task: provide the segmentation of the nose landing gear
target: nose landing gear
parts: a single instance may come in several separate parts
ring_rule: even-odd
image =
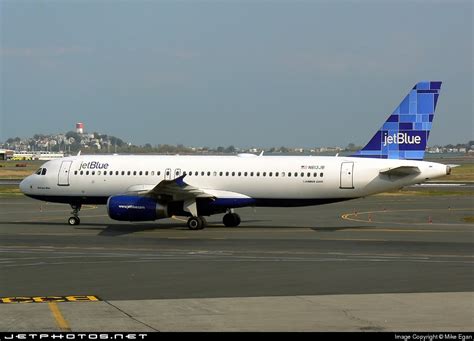
[[[71,208],[73,209],[71,213],[74,216],[71,216],[68,220],[68,224],[71,225],[79,225],[80,223],[80,219],[78,216],[80,210],[82,206],[81,204],[71,204]]]

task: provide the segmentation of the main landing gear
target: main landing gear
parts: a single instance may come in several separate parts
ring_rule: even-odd
[[[233,210],[230,210],[229,213],[225,214],[223,218],[223,224],[227,227],[234,227],[238,226],[241,222],[240,216],[236,213],[233,212]]]
[[[70,213],[74,216],[71,216],[68,220],[68,224],[71,225],[79,225],[80,223],[80,219],[78,216],[78,214],[82,206],[81,204],[75,205],[77,204],[71,204],[71,208],[74,210]]]
[[[195,217],[193,216],[188,219],[187,225],[190,230],[199,230],[204,228],[207,224],[207,222],[205,218],[203,217]]]
[[[193,216],[188,219],[187,224],[188,228],[191,230],[200,230],[205,228],[207,224],[207,222],[205,218],[201,216],[197,217]],[[240,216],[238,214],[233,212],[233,210],[231,210],[226,214],[224,215],[223,220],[223,224],[227,227],[234,227],[238,226],[241,222]]]

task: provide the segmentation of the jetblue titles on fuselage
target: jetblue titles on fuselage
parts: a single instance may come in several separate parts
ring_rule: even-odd
[[[88,162],[82,162],[80,165],[80,169],[88,169],[92,170],[99,169],[108,169],[109,165],[109,163],[102,163],[98,161],[92,161]]]

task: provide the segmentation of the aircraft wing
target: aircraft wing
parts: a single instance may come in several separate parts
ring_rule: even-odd
[[[185,183],[183,179],[186,175],[184,175],[172,180],[164,180],[159,183],[153,188],[143,193],[143,195],[155,198],[159,202],[179,201],[184,200],[191,200],[199,197],[202,198],[212,198],[214,196],[198,188]]]
[[[418,174],[421,172],[419,168],[415,166],[397,166],[399,167],[388,168],[381,170],[380,169],[380,174],[388,175],[401,176],[405,176]]]

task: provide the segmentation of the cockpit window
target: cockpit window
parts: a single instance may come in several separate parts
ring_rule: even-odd
[[[42,169],[43,168],[39,168],[35,173],[35,174],[40,175],[41,175]]]
[[[45,168],[43,168],[41,174],[42,175],[46,175],[47,169]]]

